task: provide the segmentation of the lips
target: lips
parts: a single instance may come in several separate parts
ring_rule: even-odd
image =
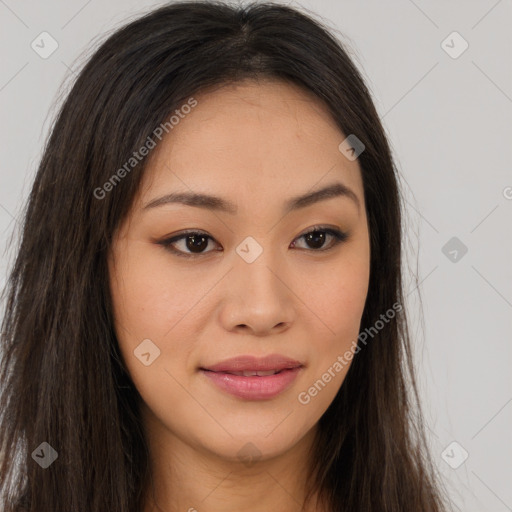
[[[213,365],[200,368],[208,371],[228,373],[236,375],[240,374],[245,376],[257,375],[270,375],[281,371],[285,369],[291,369],[303,366],[301,362],[278,354],[273,354],[262,358],[251,356],[240,356],[223,361]],[[253,372],[247,375],[244,375],[244,372]]]
[[[225,373],[233,375],[248,377],[251,376],[261,376],[259,377],[273,375],[277,373],[279,373],[283,370],[277,370],[259,371],[247,370],[245,371],[233,372],[229,372],[227,371],[222,373]]]
[[[218,389],[236,397],[246,400],[266,400],[274,398],[291,386],[303,366],[302,362],[279,355],[271,355],[263,358],[259,358],[252,356],[241,356],[223,361],[214,365],[200,368],[201,373]]]

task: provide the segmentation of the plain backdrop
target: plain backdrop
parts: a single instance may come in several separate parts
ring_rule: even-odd
[[[454,510],[469,512],[512,512],[512,379],[511,375],[512,285],[512,30],[512,4],[511,0],[447,1],[394,0],[389,2],[344,0],[303,0],[299,2],[280,2],[315,12],[347,45],[369,86],[393,148],[407,203],[407,298],[411,312],[418,371],[432,454],[454,501]],[[126,0],[47,0],[43,2],[0,0],[0,42],[2,61],[0,76],[1,145],[0,154],[0,284],[2,288],[13,257],[6,245],[11,232],[19,227],[18,217],[31,186],[49,127],[63,94],[86,57],[114,29],[162,2]],[[57,43],[56,51],[44,58],[32,48],[44,36],[47,52]],[[416,288],[415,275],[421,285]]]

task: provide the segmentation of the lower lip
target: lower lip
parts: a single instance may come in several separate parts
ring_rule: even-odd
[[[301,368],[296,368],[283,370],[279,373],[267,376],[239,376],[222,372],[216,372],[205,370],[200,371],[213,382],[220,389],[237,397],[250,400],[261,400],[270,399],[278,395],[284,391],[290,386],[297,376]]]

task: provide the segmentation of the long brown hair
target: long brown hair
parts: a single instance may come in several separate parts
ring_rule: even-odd
[[[193,94],[244,79],[268,77],[298,84],[324,102],[343,134],[355,134],[365,148],[358,158],[362,173],[371,244],[370,283],[360,330],[370,329],[388,309],[403,302],[401,274],[402,204],[397,183],[397,174],[386,136],[363,78],[342,45],[323,24],[310,15],[287,6],[258,2],[237,8],[221,2],[178,2],[159,8],[124,26],[100,45],[79,74],[53,125],[23,216],[22,233],[4,293],[6,300],[1,339],[0,462],[0,508],[6,512],[104,512],[141,512],[150,476],[148,446],[139,417],[140,397],[122,363],[114,327],[106,260],[114,233],[130,209],[147,164],[144,158],[100,198],[97,192],[165,120]],[[310,480],[332,511],[371,512],[395,511],[434,512],[444,510],[426,446],[414,377],[405,309],[397,308],[395,317],[357,353],[339,392],[319,422]],[[59,456],[46,470],[35,462],[38,452],[49,456],[49,444]]]

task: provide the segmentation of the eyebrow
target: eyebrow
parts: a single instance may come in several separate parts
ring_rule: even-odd
[[[239,210],[235,204],[219,197],[201,193],[185,192],[175,192],[154,199],[148,202],[143,208],[145,210],[172,203],[178,203],[190,206],[234,214]],[[316,191],[310,192],[304,194],[290,199],[285,203],[284,212],[286,214],[292,211],[307,207],[318,202],[337,197],[346,197],[352,200],[356,205],[359,210],[361,204],[356,194],[349,188],[340,182],[336,182]]]

